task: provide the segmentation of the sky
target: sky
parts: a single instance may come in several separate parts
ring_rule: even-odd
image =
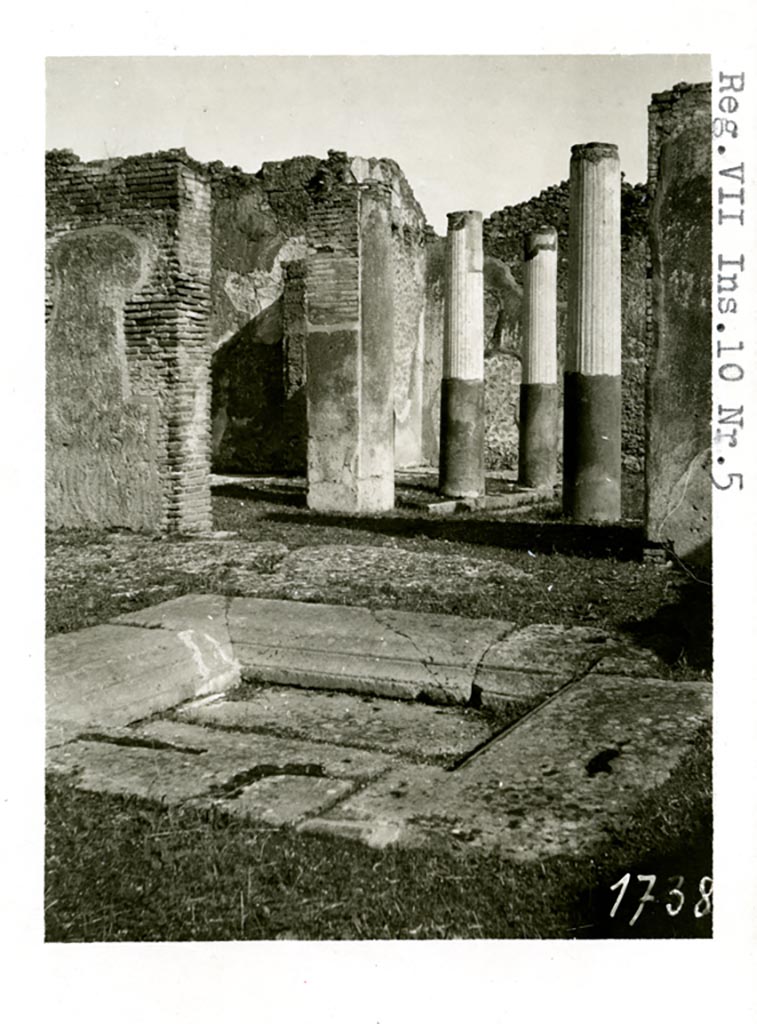
[[[504,56],[78,57],[47,58],[46,65],[46,147],[72,149],[85,161],[183,146],[198,161],[221,160],[255,173],[263,163],[307,154],[325,158],[328,149],[344,150],[351,155],[389,157],[399,162],[430,222],[441,235],[446,232],[446,213],[461,209],[479,209],[486,216],[497,209],[523,201],[568,177],[570,145],[592,141],[611,142],[619,146],[622,169],[632,184],[646,179],[647,106],[652,93],[663,91],[682,81],[696,82],[710,80],[710,57],[689,54],[630,56]]]

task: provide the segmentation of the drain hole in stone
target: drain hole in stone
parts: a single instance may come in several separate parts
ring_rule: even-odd
[[[607,748],[594,755],[586,764],[587,773],[592,777],[600,773],[605,773],[610,774],[612,770],[611,762],[621,754],[621,751],[615,748]]]

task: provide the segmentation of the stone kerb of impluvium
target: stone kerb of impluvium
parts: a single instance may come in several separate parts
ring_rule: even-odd
[[[554,227],[543,226],[524,236],[523,344],[522,355],[522,375],[520,388],[519,483],[526,487],[553,487],[556,481],[557,458],[558,402],[556,333],[557,327],[557,232]]]
[[[570,178],[568,287],[568,322],[564,382],[563,500],[564,513],[577,522],[616,522],[621,516],[621,349],[620,262],[620,163],[616,145],[594,142],[571,147]]]
[[[478,211],[462,211],[448,214],[448,229],[446,243],[444,335],[440,428],[439,492],[450,497],[479,497],[485,492],[484,457],[485,425],[483,267],[482,213]]]

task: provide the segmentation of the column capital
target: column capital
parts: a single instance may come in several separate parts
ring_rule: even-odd
[[[557,250],[558,237],[556,228],[550,226],[544,225],[533,231],[529,232],[524,235],[524,257],[526,261],[533,259],[539,251],[546,250]]]
[[[591,142],[584,144],[576,144],[571,147],[571,161],[576,160],[583,160],[589,162],[598,162],[604,159],[619,160],[619,153],[617,145],[609,143],[595,142]]]
[[[481,211],[473,210],[465,210],[447,213],[448,231],[463,230],[469,223],[482,223],[483,216]]]

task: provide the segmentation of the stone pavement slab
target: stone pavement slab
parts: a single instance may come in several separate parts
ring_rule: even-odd
[[[326,815],[308,820],[299,827],[305,831],[354,836],[373,845],[421,846],[441,843],[453,848],[494,847],[513,860],[531,860],[557,854],[584,855],[593,849],[615,828],[622,828],[645,793],[666,779],[711,713],[711,687],[703,681],[683,682],[595,675],[572,684],[454,771],[428,767],[409,774],[400,767],[348,798]]]
[[[227,639],[223,637],[218,617],[224,598],[193,596],[193,602],[171,601],[133,616],[122,616],[120,624],[106,624],[49,638],[46,643],[46,703],[48,744],[63,742],[80,731],[104,723],[120,725],[168,708],[184,700],[232,685],[238,680],[238,670]],[[160,620],[167,605],[172,617],[163,625]],[[205,607],[206,621],[201,621],[200,610]]]
[[[381,775],[398,762],[396,758],[383,753],[330,744],[293,740],[277,736],[226,732],[173,721],[156,720],[140,726],[87,734],[83,738],[48,750],[48,769],[55,773],[70,776],[79,789],[143,797],[171,804],[216,796],[227,804],[261,779],[273,776],[311,777],[350,781],[362,784]],[[254,796],[247,796],[248,811],[254,816]],[[335,786],[338,793],[348,792],[352,787]],[[295,794],[299,806],[304,798]]]
[[[481,667],[481,676],[485,677],[500,667],[554,674],[564,682],[579,671],[588,669],[590,664],[604,655],[611,640],[606,632],[588,627],[569,627],[552,624],[537,624],[523,627],[492,645]]]
[[[480,664],[475,679],[475,705],[495,710],[508,717],[517,717],[556,692],[569,681],[579,677],[621,648],[615,640],[603,631],[586,627],[571,627],[549,624],[537,624],[522,628],[495,642],[490,646]]]
[[[286,774],[267,776],[245,787],[234,798],[212,800],[214,804],[226,812],[273,826],[292,825],[310,816],[326,812],[335,804],[349,795],[356,785],[354,781],[324,777]]]
[[[135,625],[147,628],[158,628],[174,631],[190,629],[203,632],[214,637],[224,647],[230,645],[229,631],[226,619],[229,598],[221,595],[205,594],[188,594],[118,616],[111,621],[118,624]]]
[[[538,503],[554,495],[554,487],[521,488],[513,484],[511,490],[502,492],[497,494],[485,495],[479,497],[445,500],[438,500],[428,503],[425,507],[428,512],[437,515],[448,515],[460,512],[473,511],[487,511],[510,510]]]
[[[265,599],[231,598],[228,617],[231,640],[245,680],[309,687],[325,687],[413,700],[423,697],[442,703],[465,703],[470,699],[476,667],[491,643],[513,631],[513,624],[492,620],[475,620],[454,616],[415,613]]]
[[[192,702],[176,710],[177,719],[195,724],[245,731],[255,731],[297,738],[379,750],[421,760],[437,760],[450,763],[489,738],[497,725],[492,719],[470,708],[456,707],[431,707],[425,704],[355,695],[339,691],[301,690],[293,687],[268,686],[259,688],[242,687],[238,694],[239,699]]]

